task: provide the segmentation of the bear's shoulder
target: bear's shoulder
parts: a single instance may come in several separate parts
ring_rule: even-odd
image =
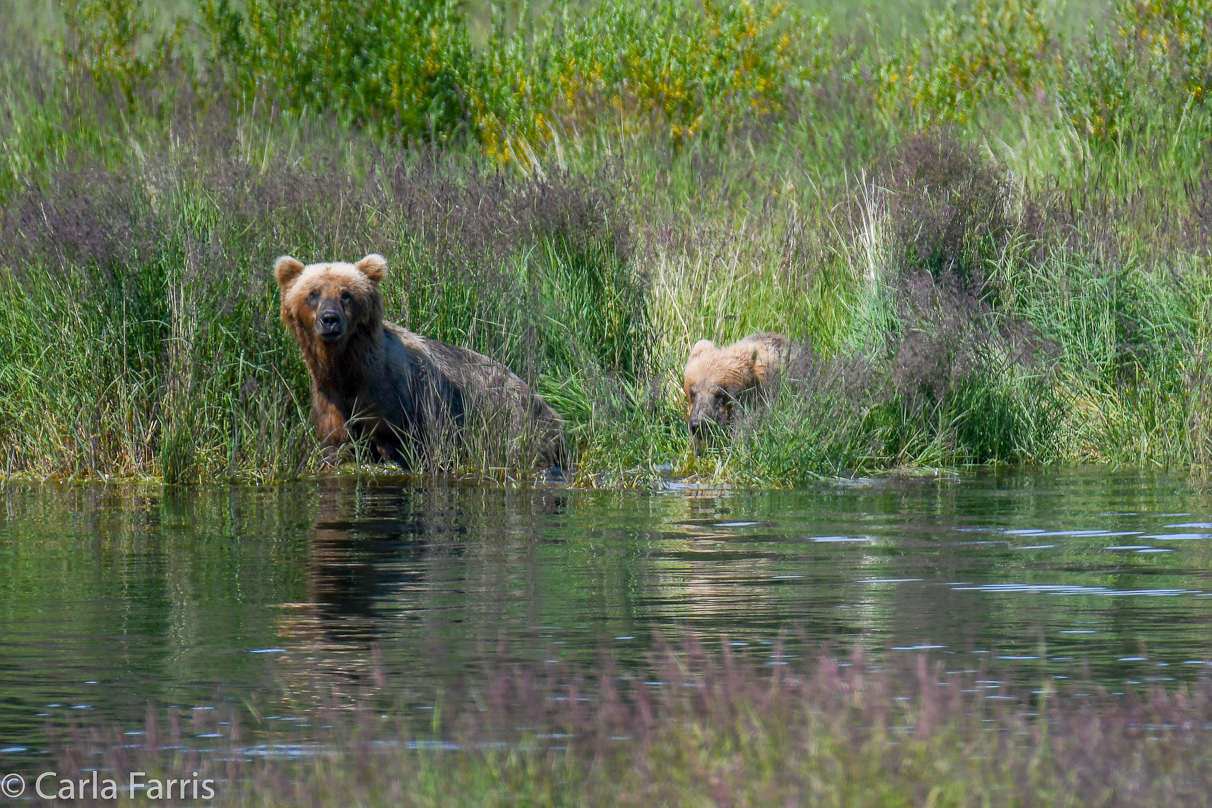
[[[384,336],[390,341],[398,343],[402,347],[415,351],[425,352],[427,338],[393,322],[383,321]]]
[[[522,380],[501,363],[485,355],[470,349],[415,333],[395,323],[385,322],[384,328],[388,335],[388,354],[403,352],[410,355],[411,361],[423,366],[425,371],[443,379],[457,388],[476,390],[502,389],[529,394],[529,390]]]

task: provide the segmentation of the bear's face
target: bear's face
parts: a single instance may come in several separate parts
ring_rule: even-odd
[[[698,437],[709,423],[725,426],[731,422],[734,410],[741,393],[752,385],[753,361],[751,356],[735,356],[732,352],[719,351],[710,340],[700,340],[692,349],[684,374],[684,391],[687,399],[688,413],[687,423],[690,433]]]
[[[280,257],[275,263],[275,276],[280,287],[282,321],[289,327],[293,328],[300,340],[306,339],[335,348],[341,346],[353,334],[368,325],[377,325],[382,319],[382,302],[379,286],[387,262],[380,256],[372,253],[354,264],[336,262],[305,265],[290,256]]]

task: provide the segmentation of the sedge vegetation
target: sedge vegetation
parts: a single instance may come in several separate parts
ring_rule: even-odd
[[[68,0],[43,8],[7,0],[0,32],[0,458],[5,474],[156,477],[168,481],[287,478],[315,471],[320,456],[307,424],[308,379],[297,348],[278,322],[272,259],[285,252],[310,261],[387,256],[387,317],[416,331],[493,355],[532,382],[568,421],[579,485],[646,485],[669,473],[738,484],[781,485],[842,473],[986,463],[1091,463],[1206,468],[1212,456],[1212,261],[1212,7],[1199,0],[1118,0],[1083,26],[1051,0],[980,0],[942,5],[902,30],[857,15],[840,22],[773,3],[606,0],[491,13],[446,0],[180,0]],[[757,330],[779,330],[807,347],[777,392],[695,453],[683,422],[679,371],[697,338],[726,342]],[[527,473],[501,465],[499,441],[470,432],[442,473],[517,480]]]
[[[618,673],[608,658],[599,674],[578,674],[561,665],[493,669],[472,692],[445,696],[422,711],[383,679],[350,695],[348,680],[332,686],[333,696],[290,705],[284,718],[273,704],[151,711],[136,730],[85,717],[57,736],[43,791],[67,799],[95,793],[107,800],[135,777],[147,786],[121,805],[155,805],[168,779],[185,777],[187,786],[218,806],[508,806],[797,805],[887,807],[1206,805],[1211,771],[1208,752],[1212,694],[1206,679],[1172,693],[1159,686],[1139,694],[1113,695],[1087,684],[1088,692],[1058,692],[1050,681],[1031,694],[989,682],[987,670],[953,670],[924,654],[881,667],[856,654],[843,658],[818,653],[764,665],[687,640],[675,647],[659,643],[639,673]],[[318,741],[304,742],[288,722],[301,705]],[[334,685],[311,674],[310,687]]]

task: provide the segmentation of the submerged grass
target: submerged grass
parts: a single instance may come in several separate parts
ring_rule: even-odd
[[[497,16],[483,42],[473,42],[455,5],[423,3],[393,20],[386,40],[353,26],[328,43],[307,33],[349,14],[388,14],[397,3],[248,4],[65,0],[54,23],[32,13],[0,14],[0,208],[0,459],[6,472],[44,476],[149,475],[171,481],[287,478],[315,471],[318,455],[307,424],[308,380],[297,349],[275,319],[274,256],[350,260],[372,251],[388,256],[387,317],[426,335],[468,346],[504,361],[543,393],[569,423],[578,485],[646,484],[671,473],[758,485],[786,485],[823,475],[974,463],[1098,463],[1206,468],[1212,455],[1209,380],[1212,109],[1206,102],[1212,60],[1212,13],[1200,3],[1119,3],[1089,31],[1075,35],[1050,3],[989,0],[928,11],[924,24],[890,38],[885,27],[847,31],[764,4],[631,6],[622,0],[550,9],[520,21]],[[695,452],[682,422],[679,369],[696,339],[731,340],[759,330],[783,331],[805,347],[802,363],[738,427]],[[526,475],[494,437],[474,428],[436,472],[511,479]],[[285,59],[265,37],[291,43]],[[675,29],[684,59],[666,43]]]
[[[1162,689],[1115,695],[1083,684],[1062,695],[1047,681],[1032,693],[990,685],[987,671],[950,669],[924,655],[885,666],[823,654],[787,657],[777,648],[767,665],[686,639],[677,647],[658,646],[640,669],[623,672],[606,660],[596,676],[549,663],[486,670],[471,690],[451,691],[421,711],[393,691],[382,671],[332,688],[336,695],[308,703],[295,700],[290,715],[263,719],[257,705],[150,714],[138,730],[92,722],[57,730],[54,792],[68,784],[112,781],[125,787],[135,771],[142,783],[172,779],[211,788],[215,805],[770,805],[905,806],[1205,805],[1212,768],[1212,693],[1205,679],[1169,694]],[[131,804],[153,803],[158,794],[147,790],[130,795]]]

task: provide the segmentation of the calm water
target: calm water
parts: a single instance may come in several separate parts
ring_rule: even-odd
[[[418,489],[344,479],[271,488],[208,488],[8,486],[0,499],[0,756],[38,755],[47,717],[81,712],[137,726],[148,705],[206,706],[218,698],[276,692],[303,698],[318,676],[353,684],[376,664],[424,697],[455,677],[474,675],[495,659],[534,661],[555,656],[592,666],[606,647],[626,663],[649,650],[653,636],[688,630],[768,659],[772,643],[785,636],[789,653],[825,642],[838,649],[858,643],[885,657],[925,647],[966,667],[985,660],[1002,677],[1028,684],[1047,674],[1074,674],[1084,667],[1114,690],[1129,682],[1192,678],[1212,659],[1212,495],[1187,478],[1082,472],[849,482],[786,492],[667,491],[663,492],[509,491],[464,487]]]

